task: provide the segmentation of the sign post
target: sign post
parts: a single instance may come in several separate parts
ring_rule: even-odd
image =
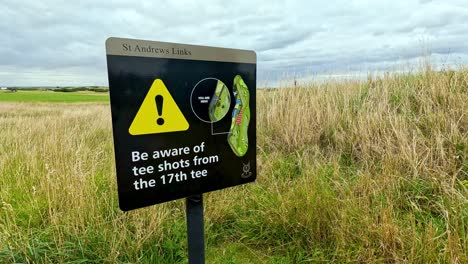
[[[205,263],[204,238],[204,231],[203,208],[203,198],[201,194],[200,195],[196,195],[186,198],[186,207],[187,229],[188,253],[189,264],[200,264]]]
[[[120,38],[109,38],[106,42],[106,49],[114,144],[119,203],[120,208],[125,211],[183,198],[187,198],[186,203],[190,263],[200,263],[204,258],[203,221],[203,193],[252,182],[256,180],[256,54],[252,51]]]

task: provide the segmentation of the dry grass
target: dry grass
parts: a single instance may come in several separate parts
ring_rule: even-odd
[[[463,70],[438,72],[427,69],[423,74],[376,77],[361,82],[334,83],[258,92],[258,149],[259,175],[257,183],[207,194],[205,203],[208,263],[301,263],[306,262],[467,263],[468,224],[468,72]],[[0,103],[0,262],[94,262],[175,263],[184,262],[186,257],[184,209],[182,200],[126,213],[120,212],[117,205],[109,105],[105,104],[68,104]]]

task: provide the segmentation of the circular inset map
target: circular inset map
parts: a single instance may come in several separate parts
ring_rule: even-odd
[[[210,123],[216,122],[224,118],[229,110],[231,103],[231,98],[229,90],[225,84],[218,79],[214,78],[205,78],[196,84],[192,91],[191,98],[191,106],[194,113],[200,120],[205,122]]]

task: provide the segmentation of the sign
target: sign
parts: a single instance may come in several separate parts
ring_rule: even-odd
[[[256,54],[252,51],[209,47],[161,42],[116,38],[109,38],[106,42],[106,48],[114,143],[117,178],[120,208],[125,211],[255,181],[256,176]]]

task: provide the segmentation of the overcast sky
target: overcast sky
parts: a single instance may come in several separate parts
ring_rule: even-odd
[[[274,84],[279,79],[296,75],[300,77],[327,74],[355,74],[386,70],[398,70],[418,62],[421,55],[430,53],[435,64],[460,65],[468,63],[468,0],[433,1],[429,0],[395,0],[389,1],[361,0],[295,1],[257,1],[253,0],[221,1],[210,0],[198,1],[149,1],[143,4],[136,1],[64,1],[0,0],[0,85],[107,85],[107,77],[104,42],[110,36],[256,50],[258,58],[258,83]]]

